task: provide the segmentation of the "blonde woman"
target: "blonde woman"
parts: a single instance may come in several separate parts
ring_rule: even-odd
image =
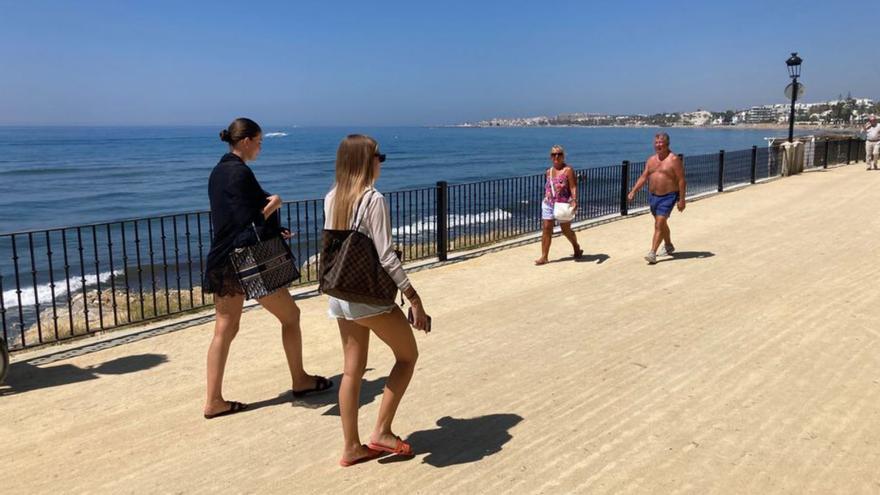
[[[544,196],[542,204],[542,230],[541,257],[534,261],[537,266],[547,264],[554,226],[556,222],[554,215],[554,206],[556,202],[569,203],[573,211],[577,212],[577,180],[574,169],[565,162],[565,152],[562,146],[554,144],[551,148],[550,155],[552,166],[545,173],[546,178]],[[583,252],[578,243],[577,238],[571,227],[570,221],[566,222],[560,221],[560,226],[563,234],[572,245],[575,259],[581,258]]]
[[[330,296],[329,301],[329,315],[337,321],[341,337],[344,357],[344,372],[339,388],[339,402],[344,444],[340,465],[345,467],[376,458],[385,453],[409,456],[413,455],[412,447],[392,432],[392,422],[401,399],[412,377],[418,354],[416,342],[408,320],[396,304],[376,305],[348,301]],[[363,135],[349,135],[340,144],[337,151],[335,184],[325,198],[325,229],[348,230],[358,225],[358,230],[371,238],[383,267],[411,303],[413,314],[413,325],[416,329],[428,330],[428,317],[418,294],[408,279],[392,247],[390,214],[385,198],[373,186],[379,176],[381,164],[385,159],[374,139]],[[370,330],[394,351],[395,363],[386,381],[377,420],[367,445],[361,444],[358,429],[359,396],[362,378],[367,364]]]

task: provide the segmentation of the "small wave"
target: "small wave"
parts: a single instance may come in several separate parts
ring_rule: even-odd
[[[122,270],[117,270],[114,272],[103,272],[99,275],[89,274],[84,277],[86,287],[97,285],[99,279],[102,284],[109,281],[112,276],[118,276],[122,274]],[[37,294],[38,300],[41,305],[50,305],[52,302],[52,289],[49,284],[41,284],[37,286]],[[4,307],[8,310],[19,306],[18,296],[15,289],[4,290],[2,295],[3,299]],[[35,305],[34,288],[31,286],[21,288],[21,307],[27,307]],[[55,298],[57,299],[67,294],[67,283],[63,280],[55,282]],[[83,288],[83,278],[77,276],[69,278],[70,286],[70,290],[75,293],[79,290]]]
[[[284,137],[288,136],[288,133],[284,132],[272,132],[264,134],[264,137],[269,138]]]
[[[450,215],[448,218],[448,228],[464,227],[507,220],[513,217],[512,213],[501,209],[496,209],[476,214],[456,215]],[[416,235],[435,232],[437,225],[437,217],[432,215],[423,218],[409,225],[393,228],[392,235]]]

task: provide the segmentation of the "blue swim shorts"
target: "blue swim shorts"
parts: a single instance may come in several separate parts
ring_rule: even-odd
[[[673,209],[679,198],[679,194],[677,191],[658,196],[649,192],[648,199],[652,215],[668,217],[671,215]]]

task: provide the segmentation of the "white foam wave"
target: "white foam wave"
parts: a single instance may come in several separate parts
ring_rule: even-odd
[[[118,270],[113,273],[109,272],[102,272],[100,275],[88,274],[84,277],[86,287],[95,286],[99,280],[102,284],[109,281],[111,276],[115,275],[117,276],[122,274],[122,270]],[[40,284],[37,287],[37,299],[41,305],[50,305],[52,301],[52,289],[49,284]],[[3,299],[4,307],[8,310],[19,306],[18,294],[14,288],[3,292]],[[32,286],[22,287],[21,298],[21,307],[33,306],[35,303],[35,297],[34,290]],[[67,294],[67,283],[63,280],[55,282],[55,287],[54,292],[56,299]],[[70,290],[75,293],[83,288],[83,278],[77,276],[69,278],[70,284]]]
[[[513,217],[511,213],[501,209],[496,209],[476,214],[456,215],[450,215],[448,219],[448,228],[461,227],[465,227],[482,224],[507,220]],[[437,224],[436,216],[429,216],[411,224],[391,229],[393,235],[417,235],[436,231]]]
[[[264,137],[269,138],[281,137],[285,137],[289,134],[285,132],[272,132],[264,134]]]

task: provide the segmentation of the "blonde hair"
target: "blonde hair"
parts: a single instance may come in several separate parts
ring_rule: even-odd
[[[343,230],[349,229],[354,203],[358,201],[366,188],[373,185],[376,179],[373,163],[375,155],[378,151],[378,143],[371,137],[364,135],[352,134],[343,139],[337,150],[335,170],[335,193],[331,216],[331,223],[334,229]]]
[[[550,152],[553,153],[555,152],[565,154],[565,152],[564,148],[560,145],[557,144],[552,146]]]

